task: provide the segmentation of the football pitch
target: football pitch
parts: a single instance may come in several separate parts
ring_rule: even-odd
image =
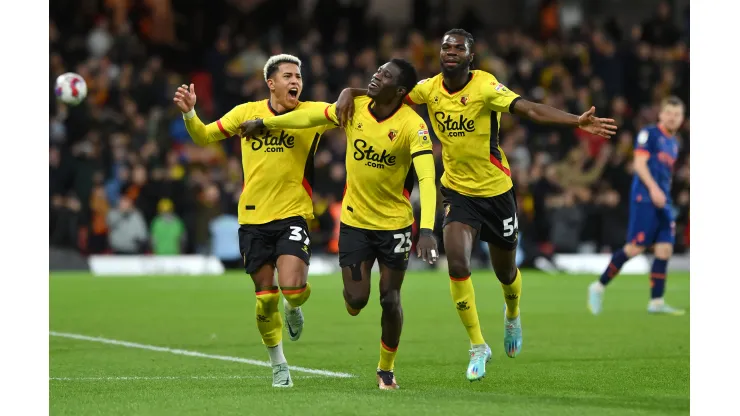
[[[50,414],[55,415],[473,415],[507,414],[526,415],[669,415],[689,413],[689,316],[649,316],[646,312],[649,290],[648,276],[618,276],[607,292],[603,313],[595,318],[586,310],[586,288],[595,276],[548,275],[523,270],[522,319],[524,340],[522,354],[514,360],[506,357],[503,348],[503,301],[501,289],[490,270],[472,274],[484,337],[494,352],[484,381],[471,383],[465,378],[469,347],[466,334],[450,299],[448,278],[443,271],[408,273],[402,292],[405,324],[395,365],[400,391],[379,391],[374,381],[379,352],[380,312],[375,274],[370,304],[356,317],[349,316],[344,309],[340,276],[311,276],[312,296],[304,307],[306,322],[301,340],[292,343],[284,332],[284,348],[296,386],[282,391],[271,387],[271,370],[255,324],[253,286],[248,276],[238,272],[216,277],[183,276],[102,278],[84,274],[50,273]],[[667,284],[667,299],[673,306],[689,308],[689,274],[672,273]]]

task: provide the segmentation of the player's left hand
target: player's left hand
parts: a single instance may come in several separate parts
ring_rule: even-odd
[[[438,258],[438,251],[437,242],[433,234],[433,231],[429,229],[421,229],[419,239],[417,245],[417,256],[421,258],[426,262],[433,264]]]
[[[580,116],[578,120],[579,126],[582,129],[596,135],[607,138],[611,138],[616,133],[617,127],[614,119],[600,118],[594,116],[595,108],[593,105],[589,110]]]
[[[353,117],[355,109],[354,106],[354,98],[350,89],[346,87],[340,94],[336,103],[336,112],[339,124],[340,127],[345,128],[351,121]]]
[[[244,122],[240,124],[239,129],[239,137],[248,139],[253,136],[258,134],[264,127],[262,119],[258,119],[254,120],[249,120]]]

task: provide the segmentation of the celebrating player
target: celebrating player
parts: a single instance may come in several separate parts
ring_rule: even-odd
[[[644,252],[645,248],[653,245],[655,257],[650,275],[651,289],[651,298],[647,309],[649,313],[677,315],[682,315],[686,312],[665,304],[664,299],[667,263],[672,254],[675,237],[675,225],[670,194],[674,164],[678,154],[678,145],[675,136],[684,119],[684,104],[678,97],[670,97],[662,101],[658,124],[644,129],[637,135],[634,159],[634,177],[631,191],[630,206],[630,217],[627,235],[627,242],[622,249],[613,254],[611,261],[599,280],[591,284],[588,291],[588,305],[591,312],[597,314],[601,313],[605,288],[629,259]]]
[[[273,387],[291,387],[293,384],[282,347],[282,318],[279,311],[280,290],[284,297],[284,308],[290,340],[298,340],[305,324],[301,307],[310,296],[311,288],[307,281],[308,267],[311,253],[309,235],[306,220],[313,218],[313,207],[311,199],[315,151],[320,137],[330,126],[317,126],[309,129],[273,129],[251,140],[242,142],[242,153],[244,176],[244,188],[240,197],[238,211],[240,249],[246,270],[254,282],[256,294],[256,323],[269,354],[273,370]],[[196,102],[195,85],[181,86],[175,94],[174,101],[183,114],[187,130],[195,143],[202,146],[234,136],[242,121],[285,113],[295,109],[316,108],[323,112],[325,106],[315,103],[298,101],[303,87],[299,58],[282,54],[271,57],[264,66],[264,78],[270,90],[270,99],[238,105],[214,123],[206,125],[197,117],[194,107]],[[352,97],[344,94],[339,101]],[[274,278],[276,268],[278,272],[277,283]]]
[[[522,282],[521,275],[515,263],[518,229],[517,208],[508,162],[499,144],[499,125],[502,112],[511,112],[539,123],[546,123],[580,128],[603,137],[610,137],[617,131],[613,120],[594,117],[594,107],[579,117],[548,106],[527,101],[508,89],[491,74],[480,70],[472,70],[474,38],[471,34],[461,29],[452,29],[444,34],[440,52],[441,74],[421,81],[407,96],[407,102],[414,104],[426,104],[435,133],[441,142],[444,172],[441,180],[445,209],[443,238],[447,256],[451,296],[471,342],[470,359],[466,375],[471,382],[485,377],[485,366],[491,357],[491,352],[482,335],[476,308],[474,289],[471,281],[470,259],[475,237],[489,243],[490,258],[495,273],[502,286],[506,306],[504,324],[504,349],[509,357],[516,357],[522,348],[522,332],[519,310]],[[340,106],[341,126],[353,113],[353,109]],[[351,90],[354,95],[360,94],[362,90]],[[344,101],[349,107],[352,101]]]
[[[394,59],[379,68],[368,86],[367,97],[355,97],[354,104],[358,111],[345,128],[348,143],[346,155],[347,183],[342,205],[339,244],[346,310],[354,317],[366,306],[370,293],[370,278],[372,266],[377,258],[380,268],[380,302],[382,308],[380,358],[377,368],[377,382],[380,389],[398,389],[394,373],[394,362],[400,339],[403,321],[400,291],[412,246],[411,227],[414,220],[409,197],[413,184],[412,163],[418,177],[421,201],[421,229],[416,254],[431,263],[437,259],[437,246],[433,233],[436,202],[435,173],[431,142],[426,125],[414,110],[403,104],[403,99],[417,82],[416,70],[405,60]],[[243,136],[253,135],[261,128],[314,128],[332,126],[338,123],[337,105],[326,105],[322,108],[312,106],[285,115],[244,123]]]

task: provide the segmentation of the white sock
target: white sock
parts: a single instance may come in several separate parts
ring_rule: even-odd
[[[288,299],[284,299],[284,307],[289,311],[291,311],[299,308],[295,308],[286,300]]]
[[[593,287],[602,292],[605,291],[606,286],[605,286],[598,280],[593,283]]]
[[[286,359],[283,353],[282,340],[279,344],[274,347],[267,347],[267,349],[270,359],[272,365],[282,364],[283,363],[287,363]]]
[[[662,298],[654,298],[656,299],[651,299],[650,304],[652,306],[662,306],[664,303],[664,299]]]

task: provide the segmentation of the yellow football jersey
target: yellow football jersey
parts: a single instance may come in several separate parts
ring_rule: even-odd
[[[442,145],[444,171],[441,181],[442,185],[461,194],[476,197],[490,197],[502,194],[512,187],[509,165],[505,155],[499,145],[499,128],[501,113],[510,112],[519,96],[498,82],[492,74],[478,70],[472,70],[470,80],[461,90],[454,92],[449,91],[444,84],[442,74],[420,81],[406,98],[416,104],[426,104],[434,130]]]
[[[241,139],[242,159],[244,178],[244,187],[239,200],[238,219],[240,224],[262,224],[299,215],[307,220],[313,218],[312,189],[313,185],[314,155],[322,134],[333,126],[326,125],[307,129],[274,129],[249,139]],[[204,126],[197,116],[185,121],[186,127],[196,143],[203,145],[234,136],[242,122],[253,119],[261,119],[278,115],[271,106],[269,100],[240,104],[234,108],[214,123]],[[315,107],[326,108],[324,103],[301,102],[293,111]]]
[[[403,103],[395,113],[385,119],[379,121],[369,110],[371,98],[364,96],[355,98],[355,111],[351,124],[345,128],[347,139],[346,166],[347,174],[345,194],[342,203],[341,222],[359,228],[373,230],[395,230],[407,227],[413,223],[414,219],[409,197],[415,181],[411,168],[414,157],[432,153],[432,146],[427,127],[422,118],[411,108]],[[325,110],[325,116],[334,123],[338,122],[334,103]],[[430,215],[431,225],[423,224],[421,226],[433,228],[433,215]],[[433,179],[433,161],[430,157],[432,172]]]

